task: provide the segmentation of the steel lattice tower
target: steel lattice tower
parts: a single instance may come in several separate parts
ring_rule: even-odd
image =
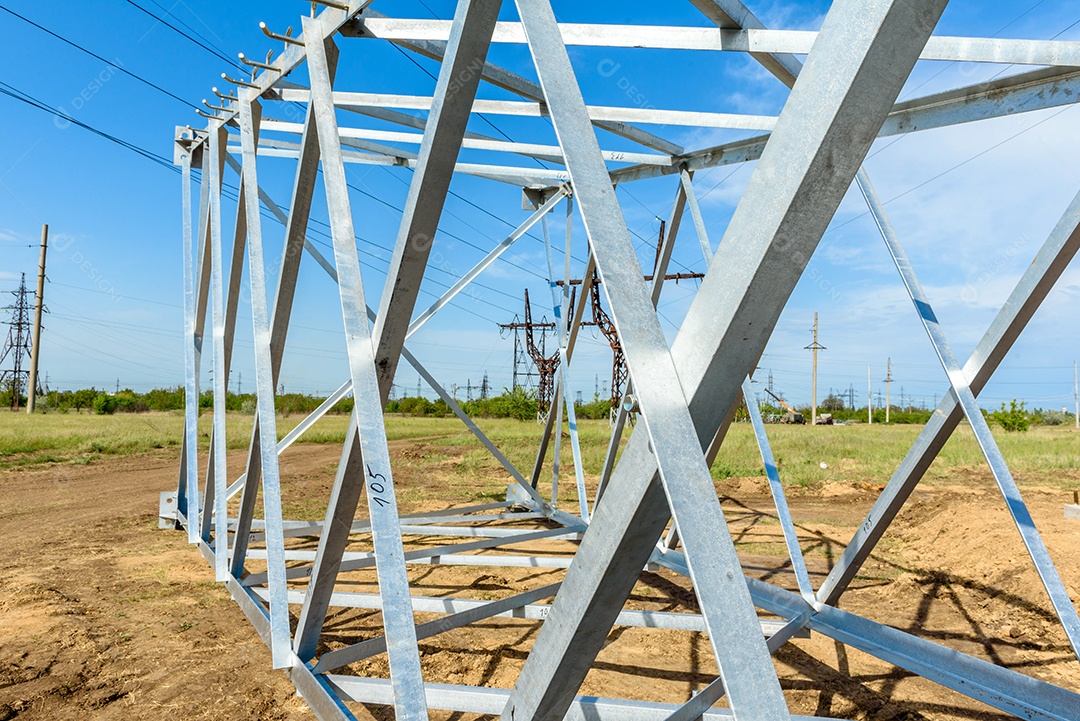
[[[1023,544],[1022,559],[1037,575],[1073,658],[1080,650],[1080,618],[976,400],[1080,247],[1080,193],[1066,208],[968,359],[957,358],[863,164],[877,139],[1077,104],[1080,95],[1080,44],[1061,41],[957,37],[933,34],[948,0],[834,0],[818,32],[769,30],[740,0],[688,0],[701,14],[695,26],[611,25],[626,9],[612,2],[579,3],[574,15],[598,22],[560,24],[549,0],[458,0],[452,20],[387,17],[395,3],[336,0],[316,3],[298,35],[265,32],[283,51],[261,63],[240,57],[253,71],[207,115],[206,128],[177,127],[174,151],[182,176],[186,408],[175,508],[165,514],[184,530],[320,719],[355,720],[348,703],[390,706],[399,721],[425,721],[432,709],[526,721],[813,720],[791,714],[772,655],[811,630],[1015,717],[1045,721],[1080,721],[1080,694],[1057,684],[840,608],[840,602],[953,433],[966,418]],[[944,397],[823,579],[811,577],[749,377],[848,190],[857,188],[941,368]],[[534,463],[518,468],[409,349],[408,338],[558,206],[567,211],[566,257],[588,248],[581,304],[551,286],[560,345],[554,409],[563,397],[595,270],[621,347],[640,422],[629,428],[622,403],[595,491],[586,486],[570,396],[566,395],[578,504],[569,511],[559,506],[559,446],[563,420],[549,411]],[[505,470],[506,500],[401,516],[383,412],[400,363],[413,367]],[[777,115],[718,112],[712,87],[623,107],[587,104],[580,77],[597,69],[572,64],[572,46],[600,47],[605,54],[696,51],[677,72],[692,77],[716,53],[741,53],[788,89]],[[305,253],[338,285],[350,376],[325,404],[279,440],[274,400]],[[615,626],[704,632],[719,674],[689,700],[644,701],[582,694],[582,685]],[[416,307],[453,175],[507,185],[535,200],[528,216],[425,311]],[[709,470],[744,397],[789,562],[790,576],[759,578],[744,568]],[[355,407],[322,522],[284,519],[279,455],[336,402],[352,393]],[[346,164],[403,166],[413,169],[392,260],[382,290],[364,287],[353,203],[346,179]],[[538,626],[526,659],[503,675],[508,687],[464,685],[421,663],[420,642],[469,625],[479,634],[506,616]],[[243,477],[229,479],[221,444],[226,437],[225,401],[238,299],[246,283],[250,301],[258,408]],[[497,599],[417,594],[413,564],[557,569],[560,581]],[[669,183],[674,199],[651,282],[646,279],[615,186],[650,179]],[[672,342],[666,338],[657,312],[673,244],[687,210],[708,269]],[[442,63],[433,96],[393,95],[362,71],[376,42]],[[757,161],[721,239],[712,238],[698,203],[695,172]],[[897,102],[919,60],[1030,66],[1014,74]],[[626,606],[646,566],[682,576],[699,602],[692,613],[659,614]],[[333,609],[378,609],[382,636],[354,634],[336,623],[333,650],[322,641]],[[209,455],[199,456],[198,398],[204,350],[212,364],[215,401]],[[295,161],[295,181],[287,211],[259,183],[268,156]],[[527,140],[493,138],[471,118],[478,114],[538,119]],[[320,184],[332,230],[332,259],[307,242],[308,218]],[[674,127],[695,128],[680,137],[715,137],[713,130],[739,131],[739,139],[708,147],[684,147],[656,133]],[[228,221],[221,210],[226,169],[238,175],[242,202]],[[519,74],[488,60],[494,43],[521,47]],[[285,225],[283,247],[264,248],[264,207]],[[569,553],[516,550],[558,540],[575,544]],[[358,662],[385,655],[379,676],[358,674]],[[266,256],[280,259],[276,294],[267,286]],[[373,573],[378,593],[357,593],[354,580]],[[361,58],[338,78],[338,57],[347,50]],[[556,276],[545,223],[549,281]],[[225,230],[236,243],[227,264]]]
[[[29,387],[29,370],[23,368],[24,362],[29,362],[31,355],[31,309],[28,299],[28,292],[25,282],[25,273],[23,273],[18,289],[11,292],[16,298],[15,304],[3,308],[11,313],[11,319],[7,323],[9,329],[3,350],[0,354],[0,367],[6,362],[11,362],[12,368],[0,371],[0,386],[8,389],[11,394],[11,408],[18,410],[21,396]]]

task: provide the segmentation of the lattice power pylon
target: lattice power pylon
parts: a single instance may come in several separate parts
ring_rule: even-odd
[[[352,703],[391,706],[397,720],[426,719],[434,709],[520,721],[569,718],[638,721],[736,718],[740,721],[807,719],[791,714],[771,656],[793,637],[814,631],[1022,719],[1080,719],[1080,694],[837,608],[839,601],[952,432],[966,418],[982,450],[1073,651],[1080,647],[1080,620],[975,400],[1080,246],[1080,197],[1072,201],[967,362],[955,356],[862,164],[875,139],[1075,103],[1080,89],[1080,48],[1069,42],[931,36],[947,0],[835,0],[818,32],[771,32],[738,0],[690,0],[704,15],[696,28],[601,24],[606,16],[627,17],[615,2],[577,5],[601,22],[560,26],[548,0],[459,0],[452,20],[389,18],[393,2],[324,1],[295,37],[266,32],[284,51],[254,68],[199,130],[177,128],[176,161],[182,169],[187,407],[175,518],[200,550],[309,705],[321,719],[354,719]],[[737,404],[754,397],[748,378],[845,193],[854,185],[862,193],[948,379],[943,400],[823,583],[811,582],[757,406],[748,404],[790,559],[791,585],[745,575],[709,471]],[[555,421],[551,412],[534,468],[519,470],[463,411],[408,347],[407,338],[560,204],[581,219],[588,241],[587,287],[595,268],[626,359],[640,416],[615,462],[625,424],[616,422],[597,493],[587,493],[573,432],[579,505],[572,512],[558,508],[558,469],[549,492],[538,483]],[[401,359],[423,376],[504,468],[512,490],[504,501],[400,517],[382,410]],[[567,47],[582,45],[629,53],[655,48],[703,53],[747,53],[791,90],[778,117],[716,112],[712,90],[632,107],[587,105]],[[320,410],[279,441],[274,404],[301,258],[307,253],[339,287],[350,375]],[[704,631],[720,675],[687,702],[581,696],[582,684],[614,625]],[[415,307],[451,178],[456,173],[539,192],[546,200],[426,311]],[[356,404],[322,522],[283,520],[278,456],[330,406],[351,392]],[[514,616],[539,626],[527,658],[501,686],[465,687],[421,662],[419,642],[469,625],[482,635],[497,616]],[[363,283],[347,165],[406,165],[414,171],[385,287],[379,293]],[[241,285],[249,285],[258,409],[244,476],[227,477],[225,398]],[[501,598],[417,594],[414,564],[497,565],[558,570],[556,582]],[[675,199],[653,283],[647,283],[613,185],[670,177]],[[655,310],[675,237],[688,207],[709,269],[671,345]],[[378,42],[442,62],[434,96],[387,95],[384,74],[370,85],[355,71],[335,77],[340,53],[363,55]],[[717,248],[710,242],[694,191],[695,171],[750,161],[757,165]],[[899,93],[919,58],[1041,67],[897,104]],[[635,583],[648,564],[687,576],[699,601],[696,613],[652,613],[624,607]],[[545,117],[536,137],[513,142],[466,129],[473,114]],[[758,131],[754,136],[715,147],[684,148],[640,126]],[[198,456],[198,384],[204,350],[213,368],[214,411],[209,456]],[[384,635],[360,637],[349,624],[335,624],[333,648],[323,642],[328,613],[379,608]],[[326,258],[305,238],[316,186],[324,190],[332,230],[333,258]],[[259,183],[270,157],[296,161],[292,197],[275,200]],[[227,263],[221,193],[227,168],[239,178],[240,200]],[[488,61],[491,43],[522,46],[536,66],[523,76]],[[582,301],[560,339],[563,386],[582,319]],[[284,248],[264,248],[263,208],[285,225]],[[561,539],[572,554],[514,552],[515,543],[537,548]],[[390,673],[364,677],[357,663],[380,655]],[[280,257],[276,292],[269,293],[266,257]],[[358,593],[355,579],[377,579],[377,593]],[[496,22],[504,4],[520,21]],[[193,195],[192,170],[201,169],[201,187]]]
[[[8,390],[11,395],[10,405],[12,409],[18,410],[22,394],[29,389],[29,367],[23,365],[29,363],[31,358],[31,324],[32,320],[25,279],[23,272],[19,287],[11,293],[16,299],[13,304],[4,308],[12,315],[7,324],[9,328],[6,340],[0,353],[0,366],[10,363],[12,368],[0,370],[0,387]]]
[[[548,324],[544,322],[537,324],[533,322],[528,290],[525,290],[524,323],[525,344],[527,352],[537,370],[538,375],[537,400],[539,412],[546,413],[550,408],[554,393],[555,376],[560,363],[560,355],[557,349],[554,354],[548,355],[546,347],[546,328]],[[539,327],[540,333],[540,343],[536,342],[535,332]],[[554,327],[555,323],[549,324]]]

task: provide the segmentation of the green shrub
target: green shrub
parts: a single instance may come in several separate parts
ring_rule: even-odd
[[[535,420],[537,412],[538,405],[534,391],[527,390],[519,387],[515,389],[505,389],[501,396],[491,399],[491,415],[498,417],[507,417],[522,420]]]
[[[593,400],[589,403],[584,403],[576,407],[576,413],[578,418],[591,419],[598,420],[610,418],[611,405],[609,399],[600,399],[598,394],[594,394]]]
[[[142,399],[150,410],[161,411],[183,410],[185,403],[185,390],[183,386],[177,386],[173,388],[165,388],[153,389],[142,396]]]
[[[92,388],[77,390],[72,395],[72,404],[76,410],[80,410],[84,408],[91,409],[99,393],[96,388]]]
[[[1037,411],[1032,414],[1032,422],[1043,425],[1050,426],[1054,426],[1067,424],[1073,421],[1072,415],[1058,410],[1046,410],[1044,411]]]
[[[101,391],[94,399],[92,405],[94,412],[99,415],[112,414],[116,412],[118,404],[118,399]]]
[[[1030,417],[1026,411],[1024,402],[1013,399],[1008,406],[1003,402],[998,410],[988,414],[988,418],[999,425],[1007,432],[1026,432],[1030,426]]]

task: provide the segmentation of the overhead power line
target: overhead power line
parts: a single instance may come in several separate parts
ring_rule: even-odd
[[[158,91],[194,109],[200,109],[198,106],[180,97],[158,85],[136,74],[129,71],[113,62],[108,60],[79,44],[72,41],[16,12],[0,4],[0,10],[9,14],[72,47],[104,63],[125,75]]]
[[[156,0],[149,0],[149,2],[189,31],[192,35],[196,36],[208,44],[213,45],[212,41],[183,20],[175,13],[171,9],[166,7]],[[173,3],[173,8],[182,3]],[[220,47],[216,48],[222,52]],[[207,27],[204,22],[204,27]]]
[[[190,41],[235,68],[247,73],[250,69],[241,65],[217,49],[205,43],[191,34],[180,29],[163,18],[135,2],[131,0],[126,0],[127,3]]]
[[[171,160],[143,148],[85,123],[62,111],[0,80],[0,93],[43,111],[102,137],[144,157],[174,172],[181,172],[173,164]]]

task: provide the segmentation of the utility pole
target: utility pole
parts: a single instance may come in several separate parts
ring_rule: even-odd
[[[118,394],[120,389],[120,379],[118,378],[117,377],[116,384],[115,394]]]
[[[872,409],[873,405],[872,400],[872,391],[871,368],[871,364],[868,363],[868,371],[867,375],[868,387],[868,424],[872,426]]]
[[[1080,429],[1080,384],[1078,384],[1077,367],[1077,363],[1074,359],[1074,411],[1075,425],[1076,429]]]
[[[886,386],[886,403],[885,407],[886,413],[886,418],[885,422],[889,424],[890,418],[891,396],[891,384],[892,380],[891,371],[891,358],[889,358],[887,362],[887,375],[885,380]]]
[[[519,334],[515,329],[514,334],[513,368],[512,379],[512,390],[515,391],[518,389],[518,369],[519,347]]]
[[[813,336],[813,340],[812,344],[804,348],[812,351],[813,359],[812,382],[812,417],[811,421],[812,425],[816,425],[817,411],[817,381],[818,351],[827,349],[818,342],[818,312],[814,313],[814,324],[812,330]]]
[[[242,372],[238,372],[238,384],[237,395],[242,395]]]
[[[33,414],[35,407],[35,396],[37,387],[38,369],[40,354],[40,341],[46,261],[48,234],[48,225],[43,223],[35,310],[31,351],[31,362],[29,376],[27,406],[27,414]]]
[[[488,377],[488,373],[485,371],[482,383],[480,387],[480,397],[482,401],[488,399],[490,391],[490,386]]]
[[[416,390],[416,396],[417,398],[421,397],[421,378],[418,374],[418,378]]]

